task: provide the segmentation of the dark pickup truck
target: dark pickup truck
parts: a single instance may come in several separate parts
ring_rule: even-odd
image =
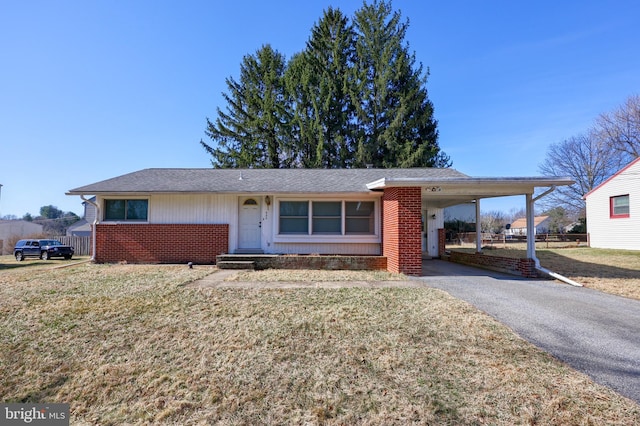
[[[36,257],[45,260],[55,257],[62,257],[67,260],[71,259],[74,253],[74,248],[63,244],[59,240],[43,239],[25,239],[17,242],[14,249],[14,255],[17,261],[21,261],[25,259],[25,257]]]

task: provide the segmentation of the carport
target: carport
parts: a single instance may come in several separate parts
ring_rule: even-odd
[[[429,242],[425,251],[430,257],[442,257],[444,253],[444,222],[443,211],[445,207],[471,202],[475,203],[476,221],[476,255],[482,256],[482,243],[480,217],[481,199],[511,196],[524,196],[526,205],[527,235],[534,235],[534,205],[536,201],[550,193],[558,186],[571,185],[575,181],[565,177],[506,177],[492,178],[470,177],[436,179],[430,178],[383,178],[367,184],[368,189],[375,191],[384,191],[385,195],[384,200],[394,201],[392,210],[385,207],[385,226],[388,217],[399,223],[413,223],[420,217],[420,231]],[[423,265],[414,258],[418,250],[422,258],[422,248],[416,249],[414,239],[400,247],[383,250],[393,264],[395,259],[387,253],[398,254],[399,272],[416,275],[416,265]],[[548,274],[553,273],[541,267],[535,253],[535,239],[527,238],[527,256],[523,264],[516,267],[522,275],[531,277],[536,276],[538,271]],[[404,225],[402,235],[406,237],[417,231]],[[393,232],[393,225],[389,225],[389,229]],[[389,232],[385,227],[385,235]]]

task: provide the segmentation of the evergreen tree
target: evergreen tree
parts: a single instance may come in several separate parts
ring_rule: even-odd
[[[380,167],[450,166],[449,157],[441,152],[437,142],[437,122],[433,117],[433,106],[427,95],[426,84],[428,72],[424,72],[421,64],[416,65],[415,54],[410,54],[404,41],[409,22],[401,22],[401,13],[392,11],[391,3],[376,1],[369,5],[365,4],[355,15],[356,45],[357,60],[354,71],[356,83],[352,90],[353,102],[357,109],[358,132],[355,164],[360,167],[369,164]]]
[[[289,164],[291,147],[287,129],[289,113],[284,83],[285,57],[266,44],[253,55],[244,56],[241,66],[239,82],[230,77],[226,81],[229,93],[222,93],[227,104],[226,113],[218,108],[218,117],[214,123],[207,119],[207,128],[206,133],[218,146],[210,146],[201,140],[201,145],[211,154],[213,167],[235,167],[280,168]]]
[[[427,95],[426,84],[428,74],[409,51],[405,39],[408,22],[403,23],[399,12],[392,12],[391,3],[376,1],[370,5],[365,4],[356,12],[353,25],[338,9],[328,8],[313,27],[304,51],[295,55],[285,67],[285,58],[267,44],[254,55],[244,56],[239,81],[227,78],[228,93],[222,95],[227,103],[226,112],[218,108],[218,118],[212,123],[208,118],[206,133],[215,144],[200,143],[211,154],[213,167],[299,167],[310,168],[363,167],[369,164],[379,167],[450,167],[451,160],[438,146],[437,122],[433,117],[433,106]]]
[[[330,8],[325,11],[321,20],[313,27],[311,36],[306,46],[305,57],[309,61],[311,73],[316,77],[314,87],[308,87],[316,95],[313,104],[314,114],[317,124],[315,129],[319,130],[317,148],[318,166],[326,168],[349,167],[353,162],[353,126],[354,108],[349,95],[352,74],[351,70],[354,59],[354,33],[345,16],[337,9]]]
[[[293,165],[303,168],[320,168],[322,163],[318,156],[319,144],[319,135],[321,135],[320,121],[317,112],[317,91],[313,89],[318,87],[318,76],[314,74],[311,64],[306,52],[302,52],[293,56],[288,65],[285,76],[287,91],[292,100],[290,129],[294,151]]]

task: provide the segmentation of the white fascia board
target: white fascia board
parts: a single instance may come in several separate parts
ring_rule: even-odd
[[[575,182],[569,178],[563,177],[514,177],[492,178],[479,178],[471,177],[469,178],[456,178],[452,179],[448,178],[439,179],[427,178],[383,178],[367,184],[367,188],[371,190],[381,189],[395,187],[420,186],[426,187],[430,186],[437,187],[448,187],[452,188],[456,187],[460,188],[482,186],[494,186],[525,187],[529,188],[570,185]]]

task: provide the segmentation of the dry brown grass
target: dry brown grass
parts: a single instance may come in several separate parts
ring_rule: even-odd
[[[409,424],[553,424],[560,425],[639,424],[640,407],[572,370],[527,343],[489,317],[442,292],[428,288],[255,290],[192,288],[182,285],[208,274],[211,268],[174,266],[86,265],[54,270],[31,266],[0,270],[0,401],[69,402],[72,410],[72,424]]]
[[[597,249],[585,247],[563,247],[565,248],[546,249],[536,248],[536,254],[543,267],[567,277],[588,287],[612,294],[640,300],[640,251]],[[483,250],[484,254],[519,258],[526,257],[526,248],[513,245],[506,249],[502,248],[498,245],[494,249]],[[463,248],[457,248],[456,250],[474,251],[473,249]]]
[[[405,275],[392,273],[384,271],[368,271],[332,270],[271,270],[253,271],[242,271],[228,278],[227,281],[267,282],[300,281],[304,282],[323,281],[341,282],[350,281],[398,281],[408,279]]]

